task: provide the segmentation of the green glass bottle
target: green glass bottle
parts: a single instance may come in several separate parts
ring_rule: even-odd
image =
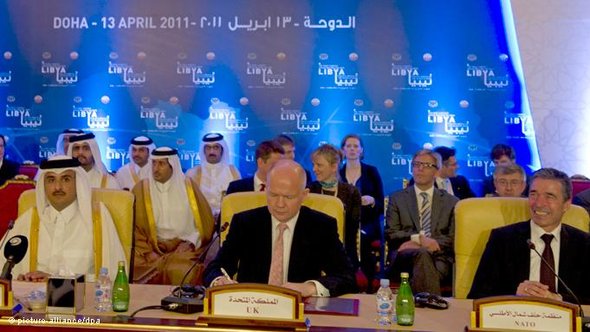
[[[408,280],[409,278],[409,273],[405,272],[401,272],[401,284],[397,294],[396,303],[396,308],[397,324],[404,326],[409,326],[413,325],[414,321],[415,311],[415,306],[413,294]]]
[[[113,311],[118,312],[124,312],[128,310],[129,304],[130,295],[128,279],[125,270],[125,261],[119,261],[117,274],[113,285],[112,292],[112,307]]]

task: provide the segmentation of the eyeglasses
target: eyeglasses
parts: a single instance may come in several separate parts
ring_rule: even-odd
[[[411,163],[411,164],[413,168],[428,168],[426,169],[433,168],[437,169],[437,165],[435,164],[422,162],[416,161],[415,161]]]
[[[511,180],[510,181],[503,179],[499,179],[501,180],[497,180],[497,184],[501,186],[505,187],[509,185],[513,187],[520,185],[524,181],[520,180],[515,180],[517,179]]]

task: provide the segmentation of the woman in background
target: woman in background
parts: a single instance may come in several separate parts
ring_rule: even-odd
[[[317,180],[310,184],[310,192],[338,197],[342,201],[345,210],[344,241],[345,250],[355,269],[359,269],[359,260],[357,252],[357,239],[360,221],[361,197],[359,192],[355,187],[343,182],[339,181],[338,168],[342,159],[342,153],[335,146],[328,144],[324,144],[315,150],[312,154],[313,171]]]
[[[375,241],[381,241],[382,237],[381,219],[384,211],[384,197],[382,180],[376,167],[360,162],[363,158],[364,154],[363,142],[359,136],[354,134],[350,134],[345,136],[341,143],[341,148],[345,157],[345,164],[340,170],[340,178],[347,183],[356,187],[360,191],[362,204],[361,211],[361,249],[360,254],[361,268],[368,279],[370,286],[375,276],[376,262],[376,257],[372,252],[371,243]]]

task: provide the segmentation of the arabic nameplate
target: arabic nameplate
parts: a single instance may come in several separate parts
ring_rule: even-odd
[[[478,322],[477,326],[482,328],[535,331],[575,331],[577,307],[564,302],[528,297],[498,297],[497,300],[479,303],[476,317]]]
[[[266,285],[252,284],[237,284],[220,287],[218,290],[214,289],[209,293],[208,304],[209,314],[215,316],[221,315],[227,316],[268,319],[299,319],[301,315],[299,308],[301,301],[300,295],[299,298],[288,289]]]
[[[304,306],[300,293],[290,289],[263,284],[241,283],[214,287],[207,289],[204,301],[204,313],[197,320],[197,325],[207,326],[213,330],[239,326],[258,329],[264,327],[269,330],[279,330],[306,331],[307,327],[304,317]]]

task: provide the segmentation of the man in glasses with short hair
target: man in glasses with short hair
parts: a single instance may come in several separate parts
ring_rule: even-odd
[[[441,166],[441,155],[431,150],[424,149],[417,152],[412,159],[412,173],[414,184],[402,190],[395,192],[390,196],[386,214],[386,220],[385,235],[389,245],[391,266],[388,272],[389,279],[399,280],[400,272],[409,272],[412,289],[416,292],[428,292],[441,295],[441,281],[451,276],[454,259],[453,245],[454,233],[454,208],[458,198],[434,186],[436,175]]]
[[[507,165],[500,165],[495,168],[493,175],[495,189],[495,193],[490,196],[501,197],[526,197],[525,191],[526,187],[526,174],[523,168],[517,164],[511,164]]]

